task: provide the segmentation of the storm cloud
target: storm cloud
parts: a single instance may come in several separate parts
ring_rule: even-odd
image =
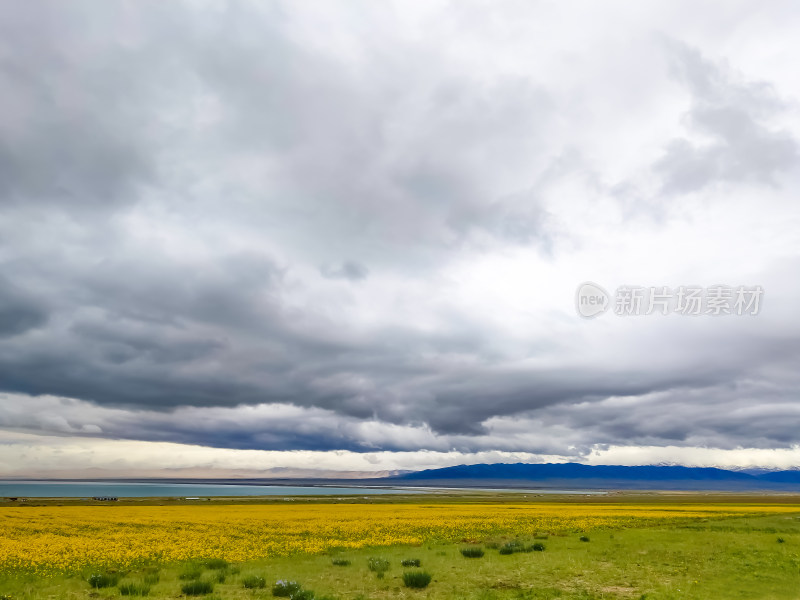
[[[646,12],[628,4],[582,5],[582,10],[534,3],[203,3],[35,2],[0,5],[0,419],[0,429],[23,434],[197,445],[242,450],[296,451],[512,453],[583,460],[612,447],[790,450],[797,446],[800,345],[800,243],[798,89],[792,61],[797,10],[777,2],[751,20],[747,3],[724,7],[741,27],[728,30],[709,7],[657,2]],[[605,286],[762,285],[766,293],[757,316],[578,317],[573,304],[576,287],[589,279]]]

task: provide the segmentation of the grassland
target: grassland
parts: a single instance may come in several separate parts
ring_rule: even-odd
[[[118,598],[146,591],[151,599],[183,597],[182,588],[195,580],[212,585],[214,593],[200,597],[222,600],[272,598],[272,585],[279,580],[296,581],[319,598],[357,599],[412,598],[483,600],[523,598],[591,599],[595,598],[700,599],[754,598],[795,599],[800,597],[800,506],[794,499],[666,497],[662,496],[521,501],[519,494],[493,497],[410,499],[360,499],[358,503],[311,500],[174,506],[140,505],[0,507],[0,598],[19,600]],[[432,583],[420,590],[404,587],[403,572],[421,570],[431,573]],[[381,579],[367,567],[370,557],[386,558],[390,567]],[[465,558],[459,550],[468,545],[484,548],[483,558]],[[421,568],[400,566],[406,559],[419,559]],[[504,548],[531,550],[535,542],[543,551],[500,551]],[[109,587],[91,587],[105,576]]]

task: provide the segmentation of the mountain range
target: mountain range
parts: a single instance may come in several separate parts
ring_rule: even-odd
[[[464,465],[411,472],[383,479],[383,481],[419,485],[445,485],[462,487],[484,487],[490,485],[505,487],[575,488],[588,489],[650,489],[723,490],[800,490],[800,470],[768,471],[734,471],[711,467],[691,467],[668,465],[626,466],[600,465],[588,465],[576,463],[515,464],[486,464]]]

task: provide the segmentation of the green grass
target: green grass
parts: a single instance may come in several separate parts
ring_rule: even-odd
[[[410,588],[421,589],[426,587],[430,584],[432,577],[430,574],[424,571],[407,571],[403,573],[403,581],[405,586]]]
[[[94,573],[89,576],[87,581],[92,588],[96,588],[98,589],[112,587],[116,585],[119,579],[119,574],[103,573]]]
[[[120,595],[125,596],[147,596],[150,591],[150,586],[144,583],[128,582],[126,583],[121,583],[118,587]]]
[[[250,575],[242,578],[242,584],[244,588],[249,589],[261,589],[266,587],[266,581],[264,577],[255,575]]]
[[[209,594],[214,590],[214,586],[211,582],[196,580],[183,584],[181,587],[181,591],[186,595],[191,596],[195,596]]]
[[[548,535],[546,552],[515,552],[502,556],[498,550],[508,543],[530,549],[536,537],[497,534],[479,542],[486,548],[497,542],[497,550],[488,549],[480,560],[464,559],[459,552],[465,545],[433,540],[416,547],[403,546],[347,550],[348,568],[335,567],[331,561],[341,553],[270,558],[207,572],[205,578],[213,581],[218,572],[228,573],[224,583],[179,578],[197,565],[193,562],[131,569],[119,574],[100,568],[79,575],[42,578],[34,574],[0,574],[0,595],[15,600],[119,600],[125,582],[145,582],[148,575],[156,579],[149,586],[148,600],[174,600],[183,594],[198,593],[203,600],[267,600],[272,597],[270,586],[279,579],[301,582],[303,591],[315,590],[314,597],[342,600],[388,600],[401,597],[434,600],[637,600],[643,597],[647,600],[796,600],[800,595],[800,508],[797,514],[715,520],[668,526],[577,531],[564,535]],[[423,591],[407,588],[404,575],[418,570],[389,569],[381,580],[368,567],[368,558],[377,556],[396,567],[411,556],[420,561],[433,578]],[[119,580],[112,585],[93,588],[87,579],[93,574]],[[245,579],[259,576],[267,582],[267,589],[244,587]],[[186,592],[181,588],[203,584],[213,586],[213,597],[204,592]],[[591,543],[580,542],[580,536],[590,537]]]
[[[189,562],[184,565],[183,568],[179,574],[179,578],[183,580],[195,580],[199,579],[202,575],[204,571],[203,566],[194,562]]]
[[[379,579],[383,578],[390,567],[390,561],[385,558],[381,557],[370,557],[367,562],[368,569],[376,574]]]
[[[464,547],[460,549],[461,555],[467,558],[481,558],[485,555],[483,548],[478,546],[470,546],[468,547]]]

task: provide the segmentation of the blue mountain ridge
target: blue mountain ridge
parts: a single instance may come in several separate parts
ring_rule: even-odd
[[[523,480],[527,481],[568,480],[603,480],[623,482],[667,482],[674,481],[697,482],[729,482],[733,484],[753,485],[759,487],[772,483],[787,484],[800,484],[800,470],[772,471],[756,473],[729,470],[712,467],[691,467],[668,465],[627,466],[609,465],[588,465],[576,463],[551,463],[537,464],[518,463],[514,464],[486,464],[464,465],[425,470],[405,474],[392,478],[405,481],[424,480],[491,480],[500,481]]]

